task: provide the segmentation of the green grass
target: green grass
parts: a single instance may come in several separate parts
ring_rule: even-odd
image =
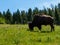
[[[31,32],[30,30],[29,32],[28,25],[20,25],[22,24],[16,25],[11,25],[7,24],[9,25],[6,24],[2,25],[1,23],[0,25],[0,45],[60,45],[60,26],[56,26],[55,24],[55,31],[51,32],[50,33],[51,29],[50,31],[50,26],[42,26],[42,30],[41,31],[36,27],[33,29],[35,30]]]

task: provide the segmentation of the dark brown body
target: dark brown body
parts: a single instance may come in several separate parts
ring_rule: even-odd
[[[40,15],[35,15],[33,20],[30,24],[29,22],[29,29],[33,30],[33,29],[35,26],[39,28],[41,31],[41,25],[50,25],[51,27],[51,31],[55,30],[54,29],[53,22],[54,24],[54,18],[50,16],[45,15],[39,16]]]

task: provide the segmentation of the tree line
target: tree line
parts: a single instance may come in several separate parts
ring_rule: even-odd
[[[41,15],[43,13],[51,16],[54,17],[54,23],[56,24],[60,24],[60,2],[57,6],[53,6],[52,4],[51,8],[44,8],[43,10],[39,10],[36,6],[33,10],[30,8],[29,7],[28,11],[22,10],[21,12],[18,8],[16,12],[12,12],[14,13],[12,14],[9,9],[5,12],[4,10],[2,14],[0,11],[0,24],[27,24],[27,22],[32,21],[35,14],[37,14]]]

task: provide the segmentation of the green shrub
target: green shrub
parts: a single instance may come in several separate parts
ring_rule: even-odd
[[[1,17],[0,18],[0,24],[5,24],[5,19]]]

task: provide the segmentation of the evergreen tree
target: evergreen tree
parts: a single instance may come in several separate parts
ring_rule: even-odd
[[[38,14],[39,14],[39,10],[36,6],[35,9],[33,11],[33,15]]]
[[[21,23],[21,17],[19,9],[18,8],[16,13],[17,23]]]
[[[4,19],[6,14],[4,10],[3,12],[3,18],[4,16]]]
[[[5,16],[6,22],[7,24],[11,24],[12,20],[12,15],[9,9],[8,9]]]
[[[49,7],[48,10],[48,15],[53,16],[52,11]]]
[[[42,15],[43,14],[43,10],[39,10],[39,15]]]
[[[58,4],[59,16],[59,23],[60,21],[60,3]]]
[[[3,17],[3,15],[0,11],[0,17]]]
[[[27,14],[28,21],[32,21],[32,17],[33,17],[32,13],[32,9],[30,7],[28,10],[28,16]]]
[[[22,16],[21,20],[22,25],[23,24],[27,23],[27,17],[25,11],[23,11],[25,10],[21,11],[21,18]]]
[[[16,14],[17,13],[13,12],[13,23],[14,25],[17,21],[16,18]]]
[[[60,11],[60,2],[58,5],[59,13]]]
[[[59,23],[59,12],[57,6],[55,6],[55,20],[58,25]]]
[[[18,9],[16,13],[15,11],[13,14],[13,24],[17,24],[21,23],[21,18],[20,11]]]
[[[0,11],[0,24],[4,24],[5,22],[5,20],[2,13]]]
[[[43,13],[46,14],[47,14],[47,11],[45,7],[44,8]]]

